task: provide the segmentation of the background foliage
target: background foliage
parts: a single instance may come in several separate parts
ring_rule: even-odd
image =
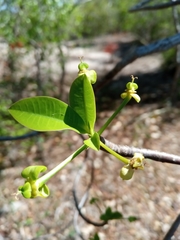
[[[70,0],[66,1],[50,0],[29,1],[17,0],[5,1],[1,0],[0,31],[0,36],[4,38],[9,43],[11,43],[19,41],[29,45],[32,41],[36,41],[42,44],[53,42],[59,42],[66,39],[70,39],[80,37],[90,37],[97,36],[101,34],[113,33],[121,31],[130,31],[138,35],[142,39],[149,41],[165,36],[169,35],[175,30],[172,28],[173,22],[171,15],[171,8],[163,10],[163,14],[162,15],[161,10],[132,13],[128,13],[128,9],[138,2],[137,0],[128,1],[124,0],[108,0],[110,1],[102,0],[96,1],[92,0],[88,1],[76,1]]]

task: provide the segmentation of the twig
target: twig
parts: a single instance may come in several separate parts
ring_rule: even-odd
[[[172,102],[175,102],[177,100],[178,94],[177,87],[178,89],[178,84],[180,73],[180,44],[178,44],[176,50],[176,69],[174,77],[172,82],[171,93],[171,98]],[[172,13],[175,27],[177,33],[180,33],[180,18],[178,10],[178,8],[174,6],[172,9]]]
[[[90,219],[83,214],[81,210],[85,203],[87,199],[89,190],[93,182],[94,176],[94,170],[93,161],[91,161],[92,166],[91,171],[91,177],[89,185],[88,184],[87,189],[80,202],[78,200],[77,196],[76,191],[81,175],[82,167],[79,171],[74,182],[73,193],[74,200],[75,202],[75,206],[79,214],[86,222],[95,226],[98,227],[104,226],[104,225],[108,223],[105,221],[99,222],[95,222]],[[87,152],[84,160],[84,164],[86,162],[87,158]],[[78,231],[78,235],[79,234],[79,230],[77,228],[77,223],[75,226]],[[77,219],[78,218],[74,219],[77,220]]]
[[[176,219],[173,223],[166,235],[163,240],[171,240],[180,223],[180,214],[179,214]]]
[[[143,11],[156,10],[163,9],[175,6],[180,4],[180,1],[178,0],[174,1],[170,1],[166,3],[158,4],[150,6],[145,5],[147,4],[152,1],[150,0],[146,0],[141,2],[129,9],[129,12],[131,12]]]
[[[96,92],[102,87],[106,84],[120,71],[126,66],[138,58],[154,53],[165,51],[179,44],[180,44],[180,33],[179,33],[170,37],[159,40],[146,46],[135,47],[131,49],[131,51],[127,53],[127,54],[121,61],[117,63],[115,67],[110,71],[99,81],[97,83],[95,86],[95,90]]]
[[[17,136],[1,136],[0,138],[0,142],[3,141],[9,141],[20,140],[28,138],[35,136],[36,136],[41,133],[39,132],[34,131],[23,135]]]
[[[63,96],[64,91],[64,87],[65,73],[66,73],[65,70],[65,65],[66,61],[62,48],[62,47],[59,43],[58,47],[59,53],[58,57],[59,55],[59,61],[61,68],[61,72],[62,70],[59,82],[59,95],[63,101],[64,98],[64,94]]]
[[[32,41],[33,44],[32,45],[34,48],[34,52],[35,64],[37,69],[36,74],[37,92],[37,95],[42,95],[43,91],[42,85],[41,80],[42,82],[41,76],[41,72],[40,65],[41,59],[42,49],[34,40],[34,42]]]
[[[144,155],[144,157],[158,162],[168,163],[180,165],[180,157],[176,155],[163,152],[157,151],[141,148],[132,147],[121,145],[117,145],[113,143],[102,137],[101,136],[101,141],[114,151],[119,154],[125,157],[133,157],[134,153],[140,153]],[[103,149],[102,149],[102,150],[106,151]]]

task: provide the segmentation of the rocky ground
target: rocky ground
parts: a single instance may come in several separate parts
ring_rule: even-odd
[[[82,138],[70,131],[42,134],[27,140],[0,142],[0,157],[2,169],[0,173],[0,240],[54,239],[79,240],[78,231],[83,235],[84,239],[88,239],[97,231],[100,239],[125,240],[159,240],[163,238],[179,213],[180,195],[179,166],[155,162],[147,159],[144,170],[137,171],[131,181],[124,181],[118,176],[122,165],[117,159],[101,151],[95,152],[89,150],[88,157],[85,161],[83,153],[51,180],[48,185],[51,191],[50,197],[46,199],[39,198],[30,200],[23,199],[20,195],[17,201],[13,195],[19,186],[23,184],[23,180],[20,176],[22,169],[32,164],[47,165],[50,170],[68,156],[82,144]],[[103,136],[114,143],[147,148],[180,155],[180,140],[179,136],[180,128],[180,112],[178,107],[170,105],[168,101],[152,101],[148,103],[143,101],[139,104],[128,105],[103,134]],[[68,92],[70,82],[76,71],[80,56],[84,56],[84,60],[101,76],[112,68],[117,59],[109,53],[104,51],[104,46],[113,40],[107,37],[102,48],[101,39],[96,39],[94,47],[75,47],[68,51],[69,57],[66,67],[67,71],[64,92]],[[95,222],[100,222],[99,216],[108,206],[121,212],[124,216],[124,220],[114,220],[102,227],[96,227],[85,222],[82,218],[77,216],[72,193],[74,181],[77,177],[76,192],[79,200],[83,195],[91,179],[92,165],[94,170],[93,182],[85,205],[82,209],[83,214]],[[125,68],[120,75],[128,76],[132,74],[138,76],[144,73],[151,73],[157,71],[163,63],[162,55],[156,55],[140,58]],[[121,100],[115,100],[111,99],[109,108],[97,113],[97,130],[113,112],[115,106],[119,104]],[[131,35],[122,34],[119,38],[122,42],[131,39]],[[139,219],[131,223],[126,219],[130,216],[135,216]],[[173,239],[180,239],[180,231],[176,230]],[[90,204],[91,198],[97,198],[96,204]],[[51,59],[54,69],[56,64]],[[55,86],[58,79],[53,79]],[[23,96],[28,94],[26,89]]]

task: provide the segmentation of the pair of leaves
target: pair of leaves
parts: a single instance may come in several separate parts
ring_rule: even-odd
[[[100,219],[105,221],[108,222],[109,220],[118,219],[122,219],[123,217],[123,215],[119,212],[118,211],[112,212],[111,208],[109,207],[108,206],[105,212],[105,213],[100,216]]]
[[[10,107],[9,111],[14,118],[21,124],[30,129],[38,131],[54,131],[68,129],[73,130],[79,133],[93,135],[94,133],[94,125],[96,118],[96,112],[95,99],[93,89],[91,83],[88,78],[88,74],[84,73],[76,78],[71,87],[69,97],[69,105],[57,99],[50,97],[42,96],[38,97],[26,98],[19,101],[15,103]]]
[[[108,222],[109,220],[118,219],[124,219],[123,215],[119,211],[115,211],[113,213],[110,207],[109,207],[108,206],[105,212],[105,213],[100,216],[100,219],[105,221]],[[138,220],[138,218],[134,216],[130,216],[127,218],[129,222],[132,222]]]
[[[93,90],[90,79],[89,80],[87,73],[90,71],[86,71],[88,72],[81,75],[80,75],[76,78],[72,84],[69,95],[69,103],[73,110],[82,118],[84,122],[86,127],[88,128],[87,133],[91,134],[92,135],[94,131],[94,126],[96,118],[96,110],[95,99]]]

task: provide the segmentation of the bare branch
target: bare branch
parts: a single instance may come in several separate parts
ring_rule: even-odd
[[[124,58],[119,62],[117,63],[115,67],[102,78],[95,86],[95,90],[96,92],[102,87],[106,84],[120,71],[126,66],[138,58],[154,53],[165,51],[179,44],[180,44],[180,33],[177,34],[170,37],[159,40],[146,46],[135,47],[130,50],[127,54],[125,58]]]
[[[95,225],[93,226],[99,227],[103,226],[108,223],[106,221],[96,222],[93,221],[84,215],[81,210],[83,206],[84,206],[86,201],[88,197],[88,194],[93,182],[94,178],[94,168],[93,161],[91,161],[92,166],[91,167],[91,178],[86,190],[83,196],[79,202],[77,195],[77,190],[79,186],[79,183],[81,175],[82,167],[78,172],[74,181],[73,192],[73,197],[75,202],[75,206],[77,210],[79,215],[81,216],[83,220],[90,224]],[[74,225],[76,230],[78,234],[81,238],[82,239],[83,237],[78,228],[77,223],[77,216],[75,213]],[[87,160],[88,154],[88,153],[86,150],[86,154],[85,156],[83,165]]]
[[[20,140],[36,136],[39,134],[40,134],[40,132],[34,131],[32,131],[32,132],[18,136],[0,136],[0,142],[3,141],[9,141]]]
[[[178,95],[178,91],[176,91],[177,87],[178,87],[178,83],[180,75],[180,44],[178,44],[176,48],[176,69],[174,77],[172,82],[171,91],[171,101],[174,102],[177,100]],[[180,33],[180,19],[179,8],[178,8],[174,6],[172,9],[172,14],[174,22],[175,28],[177,33]]]
[[[129,9],[129,12],[131,12],[143,11],[156,10],[163,9],[175,6],[180,4],[180,1],[178,0],[174,1],[170,1],[166,3],[157,4],[155,5],[148,6],[146,5],[152,1],[150,0],[146,0],[141,2]]]
[[[117,145],[113,143],[102,137],[101,136],[101,141],[114,151],[119,154],[126,157],[131,157],[135,154],[133,153],[140,153],[144,155],[144,157],[158,162],[168,163],[180,165],[180,157],[176,155],[163,152],[157,151],[141,148],[132,147],[121,145]],[[106,151],[103,149],[102,149],[102,150]]]
[[[179,226],[180,222],[180,214],[179,214],[176,219],[173,223],[166,235],[163,240],[168,240],[172,239],[173,236],[175,232]]]

